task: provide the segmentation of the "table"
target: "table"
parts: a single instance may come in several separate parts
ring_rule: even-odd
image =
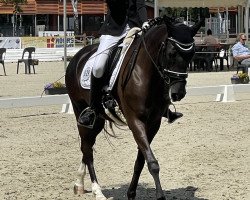
[[[194,71],[196,67],[197,69],[202,68],[207,71],[212,71],[213,63],[214,61],[215,70],[218,71],[218,67],[219,65],[221,70],[225,69],[223,64],[224,58],[227,62],[227,67],[229,70],[229,63],[230,49],[229,51],[230,47],[233,44],[225,43],[220,43],[218,44],[210,45],[200,44],[196,44],[195,47],[196,51],[192,62],[194,63]],[[220,64],[218,65],[218,61],[217,63],[218,58],[220,60]],[[191,71],[192,69],[192,63],[191,65]],[[223,55],[220,54],[223,53]]]

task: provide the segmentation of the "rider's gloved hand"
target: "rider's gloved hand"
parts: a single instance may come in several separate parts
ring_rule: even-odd
[[[150,29],[149,28],[150,26],[148,22],[147,21],[143,23],[142,28],[144,30]]]

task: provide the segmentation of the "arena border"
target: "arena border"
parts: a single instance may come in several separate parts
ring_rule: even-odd
[[[67,94],[63,94],[62,95],[58,95],[36,96],[31,97],[11,98],[4,98],[0,99],[0,109],[3,108],[11,108],[26,107],[39,106],[54,105],[63,104],[62,107],[61,113],[64,113],[73,114],[73,110],[71,102]],[[216,97],[215,101],[220,102],[234,102],[235,100],[234,95],[235,97],[235,93],[250,93],[250,84],[237,84],[233,85],[229,85],[211,86],[197,87],[193,87],[187,88],[187,96],[197,96],[212,95],[216,95]]]

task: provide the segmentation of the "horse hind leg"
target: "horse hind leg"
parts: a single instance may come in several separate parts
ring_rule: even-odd
[[[102,192],[102,190],[97,180],[97,179],[93,163],[93,161],[92,161],[88,163],[88,168],[92,184],[92,194],[95,196],[96,200],[107,200],[107,199]]]
[[[145,163],[145,159],[144,159],[143,155],[139,149],[138,151],[137,158],[135,162],[134,169],[134,171],[132,179],[128,190],[127,193],[128,200],[134,200],[136,196],[136,191],[138,184],[138,183],[140,176],[141,173]]]
[[[84,178],[86,174],[86,163],[85,165],[82,161],[81,163],[77,173],[77,179],[74,185],[74,194],[79,195],[83,194],[87,192],[84,188]],[[103,194],[100,185],[95,181],[93,181],[92,184],[92,192],[93,194],[96,198],[96,200],[107,200],[107,199]]]
[[[107,200],[107,199],[103,194],[100,186],[98,183],[94,167],[93,160],[93,146],[95,142],[96,138],[96,136],[100,133],[104,126],[104,120],[102,119],[97,119],[93,129],[88,129],[84,127],[78,126],[79,132],[81,139],[81,140],[82,162],[78,170],[77,179],[74,188],[75,194],[81,194],[85,192],[84,187],[84,178],[86,174],[86,167],[88,167],[88,172],[89,170],[90,177],[92,184],[92,192],[95,197],[96,200]]]
[[[84,190],[84,178],[86,174],[86,166],[85,164],[81,162],[81,163],[77,172],[77,179],[74,185],[74,193],[77,195],[83,194],[87,191]]]

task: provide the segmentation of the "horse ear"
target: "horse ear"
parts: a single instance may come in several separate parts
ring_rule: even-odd
[[[193,37],[194,37],[200,28],[204,23],[205,22],[205,18],[201,18],[200,20],[191,27],[192,31],[192,33]]]
[[[163,19],[164,21],[167,26],[173,26],[174,19],[165,15],[164,14]]]

